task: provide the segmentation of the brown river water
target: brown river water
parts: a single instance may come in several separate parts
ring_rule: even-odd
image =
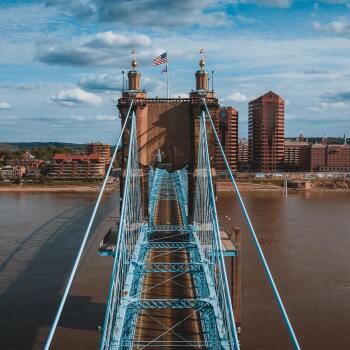
[[[304,193],[290,194],[285,198],[280,191],[243,192],[253,223],[301,345],[302,349],[350,349],[350,193]],[[89,217],[97,194],[67,193],[0,193],[0,349],[17,350],[42,349],[46,337]],[[218,211],[225,227],[240,226],[242,230],[242,320],[241,348],[250,350],[267,349],[292,349],[284,326],[238,206],[232,195],[219,195]],[[97,249],[102,233],[92,235],[90,239],[51,349],[83,350],[98,349],[97,327],[102,324],[111,268],[111,258],[97,256]],[[97,219],[96,226],[115,208],[119,201],[116,193],[105,198]],[[226,220],[226,215],[231,216],[231,221]]]

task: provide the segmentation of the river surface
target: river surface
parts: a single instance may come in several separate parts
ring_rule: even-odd
[[[350,193],[305,193],[291,194],[285,197],[279,192],[261,192],[243,192],[247,206],[267,259],[303,349],[350,349]],[[88,221],[96,195],[92,194],[42,193],[0,193],[0,348],[8,350],[42,349],[50,325]],[[238,206],[232,195],[219,195],[218,211],[225,227],[241,226],[242,232],[242,321],[241,343],[242,349],[252,350],[265,349],[292,349],[284,326]],[[111,268],[111,258],[97,256],[97,246],[103,235],[100,231],[90,239],[56,334],[52,349],[77,350],[97,349],[98,343],[97,327],[102,324]],[[119,201],[116,193],[105,196],[95,227],[115,208]]]

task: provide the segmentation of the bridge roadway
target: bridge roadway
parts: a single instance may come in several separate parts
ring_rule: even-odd
[[[138,315],[133,344],[133,349],[163,349],[167,350],[174,349],[205,349],[202,328],[198,313],[194,309],[168,308],[162,308],[160,309],[142,309]],[[146,274],[142,284],[141,299],[196,299],[196,294],[193,279],[190,272],[152,272]],[[163,199],[159,198],[156,205],[154,217],[154,225],[182,225],[182,219],[179,204],[176,199]],[[177,263],[187,263],[191,260],[187,249],[162,248],[152,249],[147,252],[146,261],[152,263],[156,262]],[[187,232],[173,231],[169,232],[154,232],[149,235],[149,242],[187,242],[189,238]]]

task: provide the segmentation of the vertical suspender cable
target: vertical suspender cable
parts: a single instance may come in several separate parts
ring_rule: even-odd
[[[123,273],[124,263],[123,257],[121,258],[117,253],[123,250],[119,249],[123,243],[122,240],[122,236],[124,232],[127,221],[127,214],[126,213],[129,208],[129,202],[128,198],[130,189],[130,174],[132,163],[132,153],[135,141],[135,117],[133,112],[132,118],[129,142],[129,146],[125,182],[121,212],[114,258],[112,273],[109,290],[107,306],[106,309],[102,335],[100,339],[100,349],[109,348],[111,337],[110,339],[111,328],[113,325],[114,314],[111,315],[111,308],[114,313],[115,303],[115,298],[116,281],[120,282],[117,278]],[[117,258],[123,259],[121,263]],[[108,319],[112,317],[112,321]],[[110,325],[107,323],[110,322]]]
[[[239,200],[240,205],[243,212],[252,237],[257,250],[264,269],[267,276],[275,297],[287,328],[292,341],[293,345],[295,349],[300,350],[300,347],[294,331],[280,296],[272,275],[259,242],[252,224],[247,211],[234,177],[227,160],[225,153],[223,149],[217,133],[208,109],[205,99],[203,99],[204,106],[213,132],[218,145],[226,167],[229,173],[231,181],[233,185]]]
[[[107,183],[108,178],[117,154],[118,149],[132,108],[133,102],[132,100],[120,134],[109,166],[107,171],[101,188],[97,199],[85,233],[71,272],[63,295],[60,302],[55,318],[52,325],[47,339],[43,350],[47,350],[50,348],[54,334],[56,330],[65,303],[72,285],[80,260],[93,224],[95,217],[97,211],[102,198],[103,193]]]

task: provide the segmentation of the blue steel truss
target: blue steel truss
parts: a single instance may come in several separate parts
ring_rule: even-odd
[[[299,345],[246,209],[221,145],[208,109],[203,98],[204,110],[200,117],[200,125],[197,166],[194,175],[196,182],[194,197],[194,218],[192,223],[188,222],[188,176],[186,168],[170,173],[163,169],[149,169],[149,189],[148,222],[143,219],[141,180],[142,172],[139,166],[135,113],[130,117],[132,109],[131,103],[109,167],[91,217],[46,343],[45,350],[49,349],[66,300],[74,278],[110,173],[124,131],[131,117],[129,146],[122,206],[114,257],[111,281],[100,345],[100,350],[115,349],[144,349],[151,347],[163,348],[168,347],[210,349],[216,350],[223,349],[239,350],[239,345],[224,263],[224,254],[220,234],[212,180],[207,134],[206,115],[222,155],[258,253],[273,291],[292,340],[295,349],[300,350]],[[202,335],[199,340],[187,339],[174,332],[174,328],[187,320],[187,316],[150,341],[146,339],[135,339],[136,329],[139,314],[148,309],[192,309],[199,317]],[[152,273],[158,275],[167,274],[190,275],[193,282],[194,293],[192,298],[169,298],[165,297],[157,299],[144,297],[145,277]],[[155,221],[156,207],[163,201],[176,201],[180,214],[179,224],[157,225]],[[150,251],[155,258],[174,256],[185,253],[186,258],[179,262],[162,259],[153,261],[149,259]],[[161,336],[169,332],[175,333],[179,339],[170,341]],[[173,276],[158,284],[159,287]]]
[[[123,310],[124,302],[123,296],[128,287],[130,273],[133,269],[132,261],[135,257],[142,241],[143,233],[142,201],[141,194],[141,173],[138,161],[138,148],[137,144],[135,115],[133,114],[131,120],[129,148],[121,214],[113,266],[110,288],[100,346],[101,349],[112,349],[115,341],[115,336],[116,330],[119,326],[119,316]]]
[[[182,204],[182,210],[184,215],[187,214],[188,207],[187,206],[187,200],[188,196],[187,193],[188,189],[187,182],[187,173],[186,169],[179,170],[173,173],[169,173],[164,169],[157,169],[155,170],[151,167],[149,174],[149,206],[148,210],[149,220],[149,225],[153,226],[154,211],[158,200],[179,200]]]
[[[211,174],[211,169],[208,145],[206,124],[204,111],[200,119],[200,133],[198,155],[198,159],[196,171],[196,181],[193,232],[194,240],[198,244],[200,254],[209,288],[216,316],[222,331],[221,336],[227,348],[234,349],[239,349],[239,345],[228,284],[223,254],[223,249],[220,236],[220,232],[216,209],[215,198]]]
[[[188,208],[187,204],[188,192],[188,175],[186,169],[180,170],[170,173],[163,169],[149,169],[149,192],[148,223],[142,222],[141,207],[140,172],[138,167],[135,118],[132,118],[131,133],[125,186],[117,245],[115,256],[109,297],[101,341],[100,349],[142,349],[148,346],[171,346],[214,349],[239,349],[239,345],[226,275],[215,207],[204,115],[202,115],[201,120],[198,166],[196,173],[195,218],[193,224],[188,223]],[[198,314],[203,332],[201,341],[188,340],[183,344],[184,340],[168,343],[158,337],[148,342],[134,339],[138,317],[143,310],[164,308],[183,309],[193,309]],[[151,273],[191,274],[196,294],[193,299],[144,299],[143,294],[145,276]],[[181,224],[155,225],[154,220],[156,207],[162,200],[177,201],[181,217]],[[190,259],[184,262],[152,261],[147,260],[151,250],[158,257],[175,254],[180,251],[186,251]],[[171,239],[180,236],[186,237],[185,241]],[[160,237],[152,238],[153,233],[161,233]],[[172,331],[172,327],[165,332]],[[132,245],[129,241],[132,236]]]
[[[142,222],[141,210],[135,214],[135,209],[141,207],[140,174],[138,167],[137,153],[135,118],[132,119],[131,134],[126,181],[118,239],[111,284],[111,289],[101,343],[101,349],[143,349],[153,345],[159,348],[170,346],[215,349],[239,349],[239,345],[225,267],[223,250],[220,234],[213,187],[207,133],[206,115],[208,116],[215,138],[219,141],[204,100],[205,109],[200,116],[200,126],[197,164],[194,175],[196,183],[194,197],[194,215],[193,222],[189,224],[187,203],[188,193],[188,175],[185,169],[170,173],[163,169],[149,169],[149,193],[148,222]],[[170,342],[157,336],[152,340],[135,339],[136,326],[140,314],[149,309],[192,309],[199,316],[202,333],[201,340],[183,339]],[[190,274],[194,284],[195,295],[190,299],[173,298],[149,299],[144,297],[146,276],[153,273],[159,275],[171,273],[177,275]],[[230,176],[238,196],[260,256],[296,349],[300,349],[259,244],[230,169]],[[155,220],[156,207],[164,200],[177,202],[181,217],[180,224],[156,225]],[[185,250],[190,259],[183,262],[149,261],[150,250],[157,257],[176,254]],[[162,333],[173,332],[174,325]],[[139,205],[132,205],[136,197],[139,201]],[[134,179],[132,187],[129,181],[129,177]],[[227,161],[219,143],[227,167]],[[133,236],[133,244],[128,243]],[[181,236],[184,240],[176,240]],[[154,238],[154,233],[160,234]],[[186,316],[180,323],[186,321]]]
[[[178,225],[154,225],[152,226],[147,226],[145,230],[146,233],[161,232],[190,232],[191,230],[190,226]]]

